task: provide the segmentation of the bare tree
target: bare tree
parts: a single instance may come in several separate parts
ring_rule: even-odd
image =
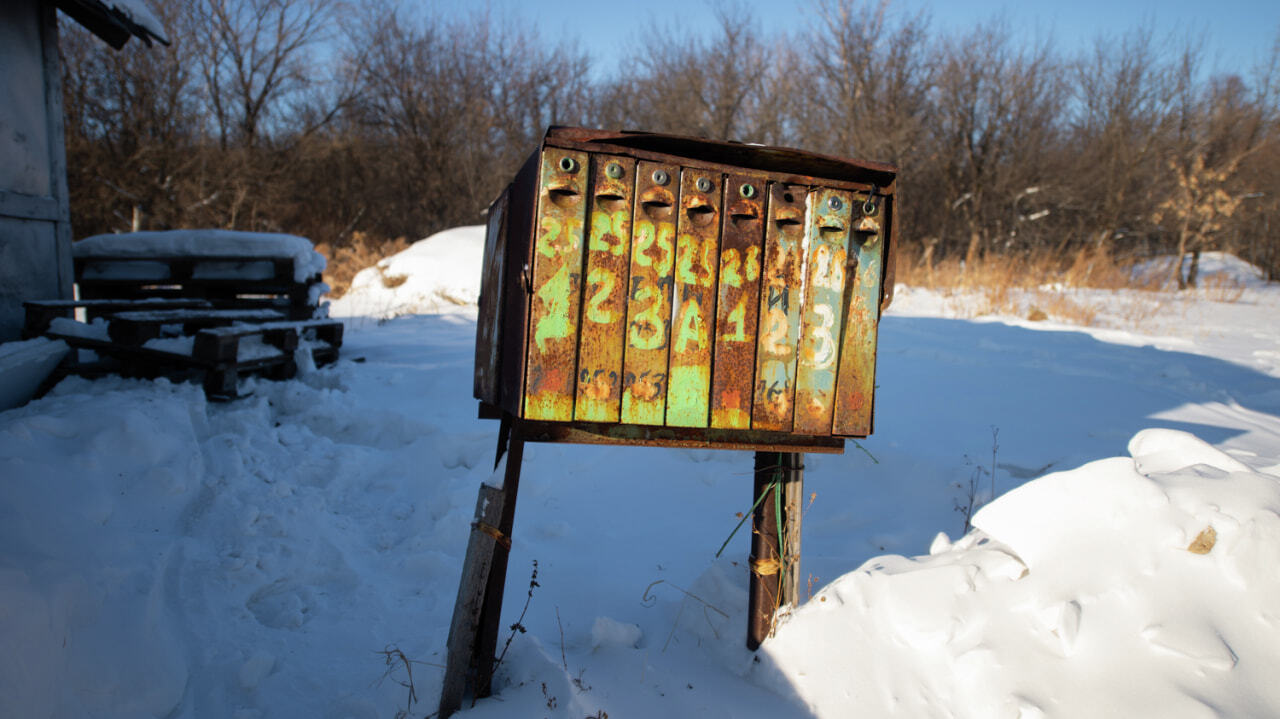
[[[258,142],[266,123],[283,112],[287,105],[319,82],[314,55],[319,46],[332,38],[332,26],[339,8],[335,0],[197,0],[190,4],[202,31],[191,38],[198,51],[198,62],[221,146],[224,150],[233,144],[252,146]]]
[[[188,201],[185,184],[193,163],[192,148],[199,134],[198,103],[187,44],[190,27],[180,7],[166,6],[156,8],[172,45],[148,47],[134,43],[116,52],[74,24],[60,35],[69,181],[76,234],[114,229],[122,230],[171,225],[179,220]]]
[[[652,26],[637,36],[639,43],[632,53],[633,61],[612,86],[602,91],[596,114],[603,124],[702,137],[711,139],[760,142],[780,140],[781,116],[775,111],[782,98],[768,91],[779,83],[780,63],[786,55],[774,52],[784,41],[766,45],[746,4],[721,2],[713,7],[716,23],[716,35],[709,37]]]
[[[1079,178],[1073,185],[1070,199],[1084,224],[1078,229],[1102,247],[1123,236],[1136,237],[1148,229],[1149,216],[1156,201],[1156,179],[1164,170],[1161,159],[1168,123],[1178,88],[1176,65],[1167,59],[1148,27],[1130,31],[1119,38],[1100,36],[1094,40],[1091,50],[1071,68],[1074,113],[1071,118],[1069,140],[1076,149],[1073,176]]]
[[[1024,48],[1015,48],[1006,25],[990,22],[967,34],[942,42],[935,63],[939,71],[929,129],[942,174],[946,217],[958,215],[962,226],[947,228],[963,232],[966,237],[965,257],[971,261],[991,247],[991,241],[1009,233],[1016,212],[1015,199],[1029,188],[1040,186],[1048,177],[1049,154],[1058,141],[1058,120],[1063,104],[1061,74],[1047,42]]]
[[[817,18],[810,30],[810,42],[801,44],[807,49],[802,74],[805,79],[802,102],[795,103],[796,130],[804,145],[834,154],[893,162],[901,167],[913,165],[922,135],[933,75],[927,52],[927,18],[923,13],[899,18],[893,15],[891,0],[881,0],[877,5],[850,0],[824,0],[818,4]]]

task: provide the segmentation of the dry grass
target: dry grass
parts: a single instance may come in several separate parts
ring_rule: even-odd
[[[970,316],[999,314],[1022,317],[1031,321],[1051,320],[1078,325],[1098,325],[1105,318],[1133,326],[1158,313],[1163,304],[1156,294],[1120,304],[1089,294],[1084,290],[1156,290],[1161,278],[1135,278],[1130,264],[1116,259],[1106,248],[1088,247],[1069,255],[1059,256],[1049,251],[1017,255],[987,255],[968,265],[958,257],[932,262],[924,255],[905,250],[898,260],[897,281],[910,285],[932,289],[948,296],[953,294],[978,295],[979,303],[965,303],[964,312]]]
[[[379,260],[407,249],[410,244],[406,238],[402,237],[391,240],[376,238],[359,231],[352,234],[351,243],[336,248],[328,243],[318,243],[315,249],[326,257],[327,263],[323,278],[330,288],[329,298],[338,298],[347,292],[356,274],[363,269],[376,265]],[[408,280],[407,276],[390,276],[384,275],[382,279],[383,284],[390,288],[398,286]]]

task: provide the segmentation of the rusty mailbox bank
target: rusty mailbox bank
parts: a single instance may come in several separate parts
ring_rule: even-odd
[[[787,149],[708,141],[668,135],[554,127],[489,210],[477,331],[474,391],[484,416],[503,419],[498,452],[508,457],[502,488],[482,486],[449,636],[449,656],[440,708],[441,717],[457,709],[468,687],[475,697],[489,693],[523,447],[526,440],[756,449],[748,645],[754,649],[771,628],[775,609],[795,597],[803,452],[840,452],[846,437],[864,437],[872,431],[877,324],[892,285],[896,169],[890,165],[833,158]]]
[[[793,150],[652,134],[553,128],[489,211],[478,325],[474,392],[485,414],[525,420],[540,440],[724,446],[838,450],[844,437],[862,437],[871,433],[878,316],[891,290],[896,168],[888,165],[832,158]]]

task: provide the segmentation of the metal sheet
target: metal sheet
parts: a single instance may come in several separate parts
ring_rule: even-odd
[[[747,429],[751,426],[751,409],[754,390],[755,362],[760,296],[761,257],[764,245],[765,204],[767,184],[762,177],[742,174],[732,174],[726,177],[720,251],[711,402],[711,427]]]
[[[636,162],[631,158],[594,154],[591,158],[591,184],[585,281],[578,357],[575,420],[598,422],[618,422],[620,417],[624,343],[626,331],[626,306]]]
[[[752,428],[773,431],[790,431],[792,427],[796,363],[804,291],[805,215],[808,190],[805,186],[770,183],[766,223],[755,381],[752,415]]]
[[[809,247],[806,272],[806,292],[797,367],[794,432],[812,435],[825,435],[831,432],[837,369],[843,325],[846,251],[850,232],[852,194],[822,187],[810,193],[807,229]]]
[[[529,330],[524,416],[531,419],[566,421],[572,420],[583,248],[583,238],[587,185],[587,153],[548,149],[542,156],[532,277],[533,294]]]
[[[664,420],[667,392],[668,352],[670,341],[672,293],[675,256],[676,211],[679,169],[674,165],[639,162],[637,166],[628,287],[621,417],[621,422],[640,425],[661,425]]]
[[[854,224],[848,262],[850,275],[845,294],[847,311],[836,393],[833,434],[847,436],[867,436],[871,430],[881,282],[883,273],[884,231],[883,218],[888,215],[888,200],[881,198],[875,199],[874,210],[868,214],[864,209],[871,209],[865,195],[856,200],[855,215],[862,215]]]
[[[676,255],[674,313],[672,332],[666,424],[671,426],[704,427],[708,426],[711,388],[712,333],[715,322],[715,283],[718,264],[718,244],[720,229],[722,176],[705,171],[684,168],[681,176]]]
[[[571,443],[671,447],[701,449],[748,450],[817,453],[843,453],[845,440],[837,437],[807,437],[786,432],[777,433],[752,430],[728,430],[712,428],[688,428],[615,424],[536,422],[521,420],[517,427],[526,440],[532,442],[567,442]]]

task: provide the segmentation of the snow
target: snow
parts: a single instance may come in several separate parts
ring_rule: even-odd
[[[479,295],[479,273],[484,247],[485,226],[468,226],[445,231],[416,242],[407,249],[356,274],[347,293],[330,304],[330,317],[370,317],[385,319],[408,314],[451,312],[476,303]]]
[[[705,716],[742,717],[1250,717],[1280,715],[1280,690],[1272,679],[1280,656],[1280,369],[1280,288],[1257,284],[1232,303],[1204,294],[1096,293],[1116,314],[1091,328],[1005,317],[966,318],[968,297],[901,287],[880,332],[876,434],[840,455],[806,455],[802,598],[756,655],[744,649],[748,537],[740,531],[718,561],[713,555],[751,504],[750,453],[534,444],[526,447],[500,642],[530,602],[495,680],[496,695],[460,712],[463,717]],[[341,361],[288,382],[245,381],[246,399],[211,405],[196,385],[116,378],[63,380],[47,397],[0,415],[0,691],[0,716],[201,717],[422,717],[435,711],[448,628],[479,485],[502,482],[493,472],[497,422],[477,420],[470,395],[476,307],[444,301],[473,298],[479,275],[478,230],[467,227],[420,241],[334,306],[349,318]],[[963,485],[978,476],[975,528],[961,537]],[[1125,326],[1126,306],[1150,301],[1163,309]],[[409,278],[390,288],[377,277],[404,272]]]
[[[213,260],[196,268],[196,277],[204,279],[223,279],[234,277],[257,279],[274,276],[274,269],[264,262],[235,263],[215,260],[230,257],[289,257],[293,259],[294,282],[306,282],[323,271],[326,263],[324,256],[315,251],[310,240],[294,235],[209,229],[184,229],[95,235],[73,243],[73,255],[78,258],[144,258],[131,263],[120,262],[121,268],[86,268],[100,274],[86,274],[86,277],[105,279],[168,278],[168,267],[162,263],[145,261],[150,257],[179,257],[208,258]]]
[[[1226,284],[1240,287],[1257,288],[1266,286],[1265,273],[1258,267],[1229,253],[1217,251],[1201,253],[1198,268],[1198,283],[1213,286]],[[1134,269],[1134,276],[1140,279],[1148,279],[1163,282],[1170,281],[1176,257],[1163,256],[1138,264]],[[1189,268],[1191,258],[1188,256],[1183,259],[1183,273]]]
[[[9,409],[25,404],[37,391],[39,387],[68,352],[68,346],[64,341],[44,338],[34,338],[23,341],[0,343],[0,410]]]
[[[137,25],[165,44],[169,43],[162,26],[143,0],[107,0],[105,3]]]

